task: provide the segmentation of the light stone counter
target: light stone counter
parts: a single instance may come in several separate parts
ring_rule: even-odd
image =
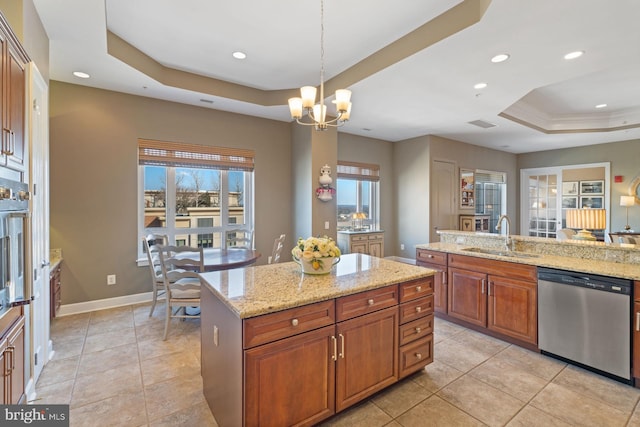
[[[303,275],[298,263],[292,262],[202,273],[203,283],[230,308],[239,318],[243,319],[326,300],[398,283],[430,276],[434,274],[434,270],[362,254],[348,254],[342,256],[340,262],[334,266],[330,274],[324,275]]]
[[[442,242],[415,245],[417,249],[428,249],[437,251],[484,258],[585,273],[596,274],[634,280],[640,280],[640,247],[615,244],[607,244],[600,242],[560,242],[555,240],[525,236],[512,236],[515,250],[536,255],[536,257],[519,258],[465,251],[465,249],[475,247],[494,249],[504,249],[505,238],[494,234],[461,232],[447,230],[440,233]]]

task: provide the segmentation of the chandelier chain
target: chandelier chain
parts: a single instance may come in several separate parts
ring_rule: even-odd
[[[323,105],[324,103],[324,85],[323,87],[324,79],[324,0],[321,0],[320,4],[321,4],[320,22],[321,26],[321,30],[320,35],[321,33],[320,48],[321,62],[320,79],[320,104]]]

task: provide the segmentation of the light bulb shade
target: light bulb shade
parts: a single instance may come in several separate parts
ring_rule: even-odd
[[[622,195],[620,198],[620,206],[625,207],[634,206],[635,202],[635,197],[633,196],[628,196]]]
[[[296,97],[292,98],[289,98],[288,102],[291,116],[295,119],[300,119],[302,116],[303,103],[302,98]]]
[[[305,86],[300,89],[301,93],[302,103],[302,108],[311,108],[314,106],[316,95],[317,89],[312,86]]]
[[[350,103],[351,91],[344,89],[338,89],[335,93],[335,99],[336,107],[338,111],[343,112],[347,111],[349,103]]]
[[[350,117],[351,108],[352,104],[350,101],[347,106],[347,107],[346,111],[342,112],[340,119],[342,121],[348,121]]]
[[[568,228],[575,228],[593,230],[600,230],[606,228],[606,209],[568,209],[566,215],[566,223]]]
[[[313,106],[313,117],[316,122],[323,123],[325,122],[326,112],[326,106],[323,104],[317,104]]]

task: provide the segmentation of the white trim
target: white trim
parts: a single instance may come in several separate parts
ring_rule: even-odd
[[[152,301],[153,292],[142,293],[117,297],[71,304],[61,305],[58,315],[59,317],[82,313],[118,307],[135,304],[148,302]]]

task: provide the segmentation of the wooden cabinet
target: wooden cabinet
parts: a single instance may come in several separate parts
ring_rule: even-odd
[[[434,298],[433,291],[434,279],[430,278],[407,282],[399,285],[400,300],[399,315],[400,328],[399,339],[399,378],[402,378],[419,370],[433,361],[433,336]]]
[[[0,118],[2,125],[2,134],[0,140],[0,166],[5,166],[20,170],[24,170],[25,150],[24,136],[25,132],[25,124],[26,68],[29,58],[8,25],[4,17],[0,14],[0,71],[2,84],[1,101],[2,114]]]
[[[489,232],[490,216],[488,215],[460,215],[459,222],[459,227],[461,231],[485,232]]]
[[[220,426],[290,425],[311,426],[355,404],[394,383],[400,378],[421,369],[433,360],[433,277],[427,277],[263,315],[240,320],[210,289],[202,289],[202,373],[204,394]]]
[[[384,232],[378,232],[338,232],[338,246],[343,254],[354,253],[362,253],[378,257],[384,257]]]
[[[269,420],[269,424],[274,426],[313,425],[335,413],[335,359],[334,346],[330,344],[335,341],[335,329],[333,325],[249,349],[245,353],[245,426],[261,426],[261,420]]]
[[[448,281],[447,260],[447,253],[418,248],[416,251],[416,264],[425,267],[435,270],[437,272],[433,277],[434,310],[437,312],[447,313],[447,285]]]
[[[61,305],[61,265],[59,264],[50,271],[50,318],[55,318]]]
[[[633,335],[632,337],[633,343],[632,372],[635,379],[636,387],[640,386],[640,281],[634,281],[634,300],[632,326],[633,324]]]
[[[25,361],[24,328],[25,321],[22,312],[22,307],[14,307],[7,312],[2,318],[0,323],[3,328],[0,332],[0,366],[0,373],[2,373],[2,391],[0,395],[3,404],[15,404],[22,403],[24,395],[25,385],[24,379],[25,373],[24,359]]]
[[[448,255],[448,316],[461,320],[470,324],[485,328],[497,334],[515,339],[521,342],[537,345],[537,268],[527,265],[452,254]]]

